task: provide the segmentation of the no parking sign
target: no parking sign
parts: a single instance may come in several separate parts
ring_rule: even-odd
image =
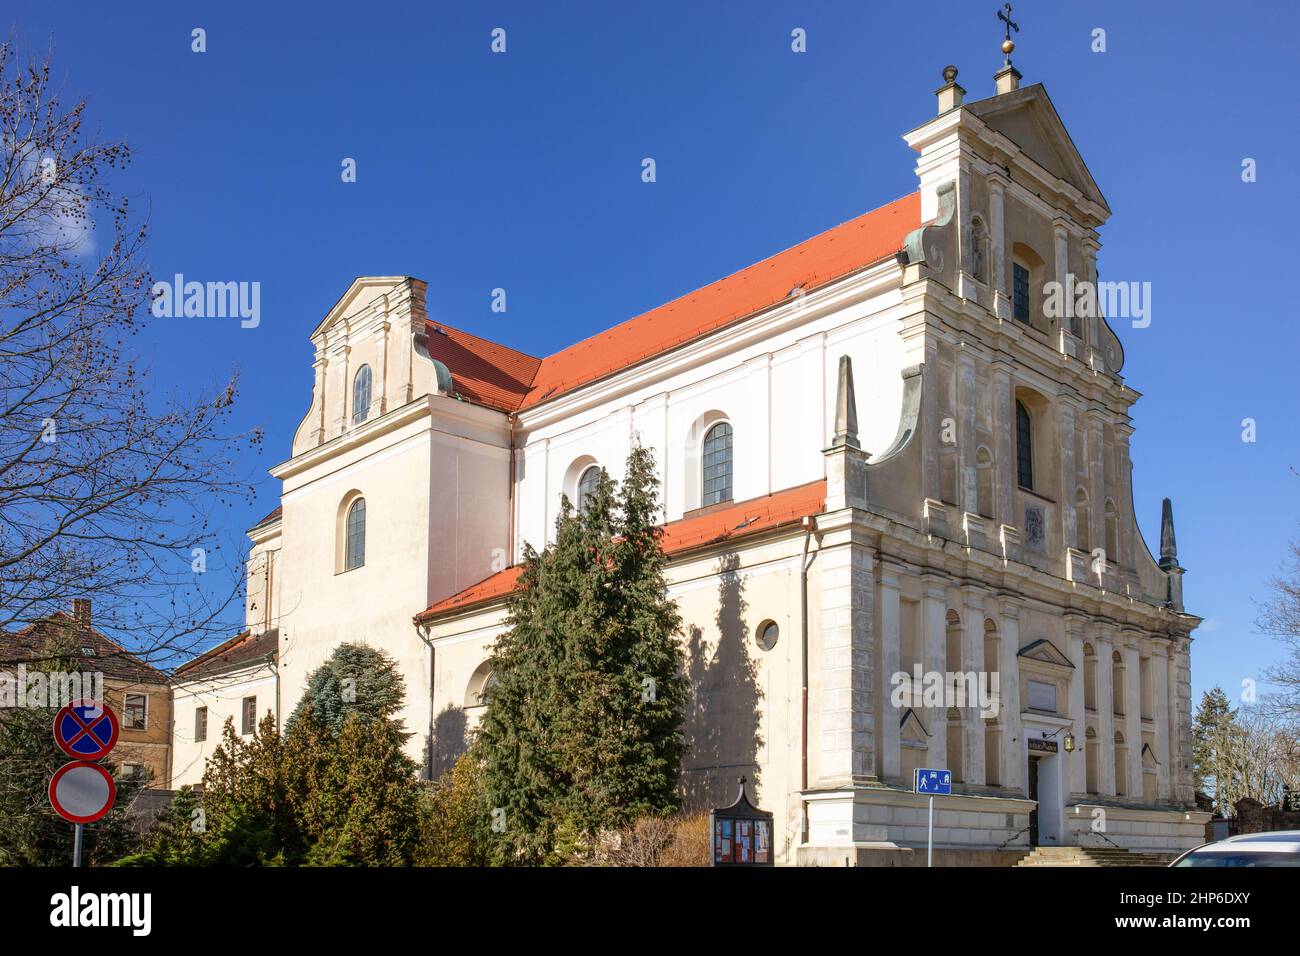
[[[100,759],[109,753],[117,742],[120,730],[117,718],[113,711],[101,703],[91,700],[80,700],[63,707],[55,716],[53,727],[55,742],[64,753],[76,760],[91,761]]]

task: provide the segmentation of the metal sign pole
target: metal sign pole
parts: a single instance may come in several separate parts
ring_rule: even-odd
[[[83,824],[74,824],[73,867],[80,867],[82,858],[82,848]]]
[[[932,867],[933,839],[934,797],[932,794],[928,801],[929,811],[928,816],[927,839],[927,867]]]

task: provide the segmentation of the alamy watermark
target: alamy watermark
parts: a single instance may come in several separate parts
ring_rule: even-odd
[[[256,328],[260,323],[260,282],[213,282],[186,281],[182,273],[176,273],[172,283],[156,282],[152,288],[152,314],[159,318],[191,317],[206,318],[239,317],[241,328]]]
[[[1067,273],[1065,283],[1054,280],[1045,283],[1043,313],[1046,318],[1063,319],[1105,317],[1115,319],[1131,319],[1133,328],[1147,328],[1151,322],[1152,283],[1148,281],[1103,281],[1094,283],[1087,280],[1079,280],[1071,273]]]
[[[890,679],[892,689],[890,699],[893,706],[899,709],[914,707],[937,708],[978,708],[983,718],[996,718],[1000,708],[1000,677],[998,672],[924,672],[918,663],[911,674],[904,671],[895,672]]]
[[[64,707],[81,700],[103,701],[103,672],[28,671],[25,665],[19,664],[15,672],[0,669],[0,708],[54,709]]]

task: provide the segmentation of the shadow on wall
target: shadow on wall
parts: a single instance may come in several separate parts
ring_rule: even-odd
[[[426,746],[426,762],[429,772],[429,779],[436,780],[452,768],[458,758],[465,753],[468,748],[467,717],[464,708],[452,704],[438,714],[433,723],[432,734]]]
[[[682,810],[691,813],[729,805],[737,793],[737,777],[748,776],[751,800],[759,785],[758,753],[762,746],[760,701],[763,695],[757,680],[758,663],[750,654],[749,629],[745,620],[744,584],[736,554],[725,555],[719,559],[718,607],[715,620],[718,643],[711,653],[702,630],[696,626],[689,627],[687,674],[689,687],[684,726],[686,753],[683,764]]]

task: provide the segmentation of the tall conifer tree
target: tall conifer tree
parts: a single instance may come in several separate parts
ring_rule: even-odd
[[[493,677],[476,747],[483,762],[484,811],[491,815],[498,837],[496,852],[500,863],[562,861],[600,832],[620,828],[641,816],[675,811],[683,746],[681,728],[686,692],[683,651],[676,636],[682,625],[675,604],[668,598],[659,524],[658,481],[651,452],[637,446],[630,455],[621,487],[602,472],[593,495],[577,511],[566,498],[556,523],[554,544],[539,554],[528,548],[518,587],[508,603],[508,631],[498,641],[492,660]]]

